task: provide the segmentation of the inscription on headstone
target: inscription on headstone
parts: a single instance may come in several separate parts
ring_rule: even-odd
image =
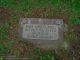
[[[58,30],[59,30],[57,25],[46,25],[42,24],[44,25],[38,24],[24,24],[23,26],[23,30],[22,37],[26,39],[34,39],[47,40],[58,40],[58,36],[59,34]]]

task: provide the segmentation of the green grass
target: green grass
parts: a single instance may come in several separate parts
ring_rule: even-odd
[[[54,50],[52,51],[47,51],[49,50],[43,51],[41,49],[37,48],[34,49],[34,54],[36,55],[36,59],[37,58],[40,60],[53,60],[51,59],[57,60],[58,58],[58,57]]]
[[[61,0],[61,1],[60,0],[50,0],[50,1],[49,0],[9,0],[7,1],[7,0],[0,0],[0,7],[2,7],[2,8],[9,8],[9,9],[12,9],[18,12],[22,12],[23,11],[24,13],[27,12],[30,13],[32,11],[32,9],[35,9],[36,8],[48,7],[49,6],[50,7],[51,6],[51,8],[57,8],[57,9],[61,7],[61,9],[66,9],[70,11],[73,13],[73,15],[75,15],[75,16],[80,16],[80,0]],[[72,18],[71,21],[74,24],[73,21],[75,18]],[[80,19],[78,19],[76,18],[77,20],[80,20]],[[80,22],[77,23],[80,24]],[[72,19],[73,19],[73,20]]]
[[[8,49],[2,44],[0,44],[0,56],[4,56],[8,53]]]
[[[9,25],[7,24],[3,24],[5,25],[0,26],[0,40],[7,40],[8,39],[9,31]]]
[[[25,13],[26,15],[26,13],[31,14],[33,13],[31,13],[33,9],[37,8],[41,8],[50,7],[54,9],[54,7],[57,11],[64,10],[69,10],[72,14],[73,15],[69,16],[69,23],[75,25],[80,25],[80,0],[0,0],[0,6],[1,8],[12,9],[12,11],[21,12]],[[36,48],[34,51],[36,56],[39,56],[37,57],[41,60],[51,60],[52,56],[54,59],[55,60],[56,60],[56,56],[57,56],[54,51],[53,53],[49,51],[46,51],[42,53],[40,49]],[[4,40],[8,39],[9,29],[9,25],[7,24],[3,24],[5,25],[0,26],[0,41],[3,40]],[[66,40],[71,41],[73,41],[75,39],[75,35],[74,37],[75,33],[71,33],[71,35],[66,38]],[[4,47],[1,43],[0,46],[0,54],[4,54],[6,52],[5,45]],[[16,20],[17,23],[19,18],[20,17],[18,17],[14,14],[17,14],[15,13],[13,14],[12,14],[11,18],[12,20]],[[16,42],[12,41],[7,44],[11,45],[9,46],[11,49],[12,45]],[[49,14],[50,17],[51,14],[56,15],[58,14],[56,13],[52,12],[54,13],[50,12],[49,13],[45,13],[46,15]]]
[[[4,58],[2,57],[0,57],[0,60],[4,60]]]

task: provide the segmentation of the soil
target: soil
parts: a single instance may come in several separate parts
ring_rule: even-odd
[[[9,20],[10,20],[10,18],[12,11],[8,9],[4,8],[0,8],[0,24],[3,24]]]
[[[27,16],[28,17],[41,18],[50,18],[59,19],[63,19],[64,21],[64,23],[68,24],[69,18],[71,14],[71,12],[67,11],[60,11],[62,12],[55,11],[57,10],[50,7],[46,7],[48,8],[37,8],[32,10],[32,14]]]

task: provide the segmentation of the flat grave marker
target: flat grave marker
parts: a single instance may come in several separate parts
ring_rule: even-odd
[[[54,48],[61,45],[63,42],[63,19],[51,19],[37,18],[21,18],[20,21],[20,33],[21,31],[20,35],[23,41],[24,40],[26,43],[27,41],[32,43],[38,47],[46,48],[44,47],[49,48]]]

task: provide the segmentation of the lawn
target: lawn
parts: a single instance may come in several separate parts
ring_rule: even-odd
[[[80,35],[80,0],[0,0],[0,56],[1,56],[0,60],[6,59],[2,56],[4,55],[5,56],[10,55],[8,56],[24,57],[29,58],[33,60],[80,60],[79,53],[77,52],[80,52],[80,46],[79,48],[80,44],[79,42],[80,38],[79,39]],[[68,26],[68,30],[65,34],[64,41],[69,44],[69,47],[67,48],[63,47],[63,48],[61,47],[57,49],[51,50],[53,49],[47,50],[39,48],[36,48],[34,45],[27,42],[26,43],[22,41],[21,40],[18,36],[19,20],[20,18],[24,18],[23,17],[29,18],[28,17],[40,18],[44,18],[63,19],[65,24],[69,25]],[[64,45],[65,47],[65,44]]]

